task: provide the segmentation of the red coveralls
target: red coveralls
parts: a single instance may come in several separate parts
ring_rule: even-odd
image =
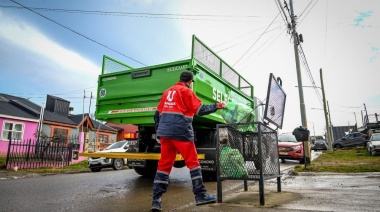
[[[156,124],[158,124],[156,136],[160,138],[161,148],[161,157],[159,161],[157,170],[153,184],[153,194],[152,209],[161,209],[161,195],[167,191],[169,179],[169,175],[174,164],[176,155],[179,151],[183,157],[187,166],[190,170],[190,175],[192,182],[194,196],[195,194],[196,204],[199,204],[216,201],[216,197],[206,195],[206,189],[203,183],[201,168],[199,163],[196,149],[194,143],[194,134],[192,124],[194,115],[207,115],[221,108],[221,103],[217,103],[210,105],[203,105],[199,99],[190,88],[188,88],[184,82],[178,82],[164,92],[159,103],[154,117]]]
[[[163,93],[161,100],[158,105],[157,110],[159,113],[159,123],[157,131],[157,136],[160,137],[161,149],[161,158],[158,164],[158,170],[169,174],[174,163],[176,155],[179,151],[185,160],[186,164],[189,169],[200,166],[194,142],[194,136],[192,124],[193,118],[195,114],[200,115],[205,115],[214,112],[218,109],[217,104],[207,105],[203,105],[199,98],[195,95],[193,91],[182,82],[178,82]]]

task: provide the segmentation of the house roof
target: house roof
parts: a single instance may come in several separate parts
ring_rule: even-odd
[[[29,119],[34,119],[38,120],[39,119],[38,117],[27,112],[13,105],[8,102],[4,101],[0,101],[0,115],[11,116],[24,118]]]
[[[108,126],[90,118],[89,119],[95,129],[100,129],[113,131],[117,132],[118,130]],[[86,112],[85,114],[71,115],[67,116],[77,125],[80,125],[83,119],[83,115],[84,117],[88,117],[88,115]]]
[[[36,112],[35,108],[36,109],[35,107],[31,107],[31,108],[26,105],[25,104],[26,99],[18,97],[16,97],[0,93],[0,113],[1,115],[18,117],[22,118],[33,119],[39,120],[39,113],[38,109]]]
[[[32,102],[27,99],[19,97],[6,94],[0,93],[0,114],[4,115],[38,120],[40,117],[41,106],[36,104]],[[66,124],[77,126],[82,122],[83,118],[83,114],[76,115],[57,113],[45,109],[43,115],[44,121],[48,121]],[[118,131],[113,128],[100,123],[100,122],[90,119],[91,122],[94,128],[113,131]],[[58,97],[53,97],[60,100],[67,101]],[[84,114],[85,118],[89,114]]]
[[[12,111],[12,115],[18,117],[19,117],[31,116],[38,120],[40,117],[41,106],[38,105],[33,102],[32,102],[27,99],[10,95],[0,93],[1,99],[4,102],[9,101],[5,104],[4,108],[8,108],[8,110],[0,111],[0,114],[4,114],[7,115],[6,112],[11,113]],[[43,115],[43,117],[44,121],[48,121],[66,124],[72,125],[76,124],[64,114],[55,113],[51,111],[45,109]],[[13,110],[9,110],[9,109],[13,108]],[[15,109],[18,108],[18,110]]]

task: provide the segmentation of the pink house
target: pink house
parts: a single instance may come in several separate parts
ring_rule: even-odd
[[[21,107],[22,102],[15,100],[9,100],[0,95],[0,155],[6,155],[8,149],[9,139],[12,138],[12,140],[23,142],[30,139],[35,140],[35,136],[36,134],[39,121],[39,117],[30,112],[26,112],[24,108]],[[29,110],[34,111],[30,107]]]
[[[62,152],[58,153],[59,147],[67,145],[71,148],[77,148],[71,151],[79,152],[86,151],[91,147],[96,150],[102,149],[109,145],[117,140],[118,130],[91,119],[88,114],[81,114],[75,115],[71,114],[72,109],[69,101],[55,96],[47,95],[46,104],[44,108],[26,99],[6,94],[0,93],[0,157],[7,156],[7,164],[8,168],[16,163],[19,168],[33,166],[35,161],[29,159],[33,153],[33,159],[39,159],[42,157],[52,157],[51,160],[55,161],[55,156],[65,154],[70,151],[65,151],[61,148]],[[71,163],[76,163],[85,159],[84,157],[79,157],[79,160],[75,159],[71,160],[71,153],[68,157]],[[20,156],[24,152],[27,163],[20,163]],[[12,140],[11,144],[8,140]]]
[[[13,135],[13,140],[16,140],[22,142],[26,141],[30,139],[35,140],[35,135],[37,131],[38,123],[38,119],[24,119],[19,117],[15,118],[2,117],[1,113],[0,116],[0,126],[2,126],[1,132],[0,143],[0,155],[6,155],[6,154],[8,150],[8,145],[10,136]]]

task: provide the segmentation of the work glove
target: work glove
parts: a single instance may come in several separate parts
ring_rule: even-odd
[[[215,103],[217,104],[217,108],[220,109],[225,108],[226,107],[226,103],[224,102],[217,102],[219,103]]]

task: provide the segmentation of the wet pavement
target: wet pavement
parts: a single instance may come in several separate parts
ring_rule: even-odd
[[[380,203],[379,199],[380,191],[380,172],[372,173],[347,174],[325,173],[301,173],[295,176],[287,174],[292,170],[290,169],[283,170],[281,183],[282,187],[282,191],[277,193],[277,179],[267,180],[264,185],[265,205],[260,205],[258,182],[254,181],[249,183],[248,191],[244,191],[242,187],[234,190],[223,195],[223,202],[219,203],[197,206],[193,203],[188,204],[173,208],[170,208],[170,204],[163,204],[163,211],[211,212],[234,211],[242,212],[249,211],[333,211],[341,212],[360,211],[380,211]],[[9,180],[14,180],[31,177],[35,177],[47,174],[37,174],[21,172],[5,171],[0,171],[0,180],[8,179]],[[119,207],[113,211],[120,211]]]
[[[240,190],[225,196],[222,203],[220,203],[198,206],[193,205],[179,210],[170,210],[173,211],[198,211],[196,212],[237,211],[241,212],[250,211],[335,211],[339,212],[360,211],[380,211],[380,203],[379,199],[380,191],[380,173],[341,174],[327,173],[307,173],[297,176],[283,176],[282,181],[282,191],[277,193],[277,187],[276,180],[272,180],[266,181],[264,186],[265,200],[265,205],[260,205],[258,185],[250,185],[248,191]]]
[[[193,203],[189,203],[184,205],[171,204],[169,197],[163,201],[163,211],[217,212],[228,211],[237,212],[254,211],[334,211],[340,212],[361,211],[380,211],[380,203],[379,199],[380,191],[380,172],[362,173],[355,174],[317,173],[299,173],[299,175],[290,175],[294,165],[291,161],[281,165],[281,171],[282,175],[281,180],[281,192],[277,192],[277,183],[276,179],[264,181],[264,188],[265,204],[260,206],[260,199],[258,185],[258,181],[249,181],[248,191],[243,191],[243,181],[241,181],[241,186],[224,193],[223,196],[223,201],[219,203],[197,206]],[[8,170],[10,171],[0,171],[0,180],[13,180],[55,174],[40,174]],[[119,208],[115,208],[109,211],[124,211]],[[209,191],[216,191],[214,188]],[[215,192],[210,194],[216,195]],[[71,174],[69,172],[64,174]]]

